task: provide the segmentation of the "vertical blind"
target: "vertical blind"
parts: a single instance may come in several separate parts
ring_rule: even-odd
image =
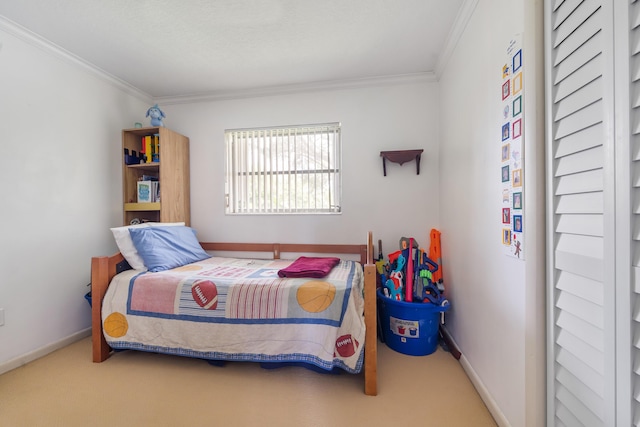
[[[249,129],[225,130],[226,148],[226,212],[233,214],[276,214],[299,213],[340,213],[341,154],[340,139],[340,123]]]

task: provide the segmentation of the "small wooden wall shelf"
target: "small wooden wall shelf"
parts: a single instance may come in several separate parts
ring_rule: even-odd
[[[402,165],[407,162],[414,160],[416,161],[416,169],[418,176],[420,172],[420,167],[421,155],[424,150],[422,149],[418,149],[414,150],[383,151],[379,152],[382,158],[383,164],[383,172],[386,177],[386,160]]]

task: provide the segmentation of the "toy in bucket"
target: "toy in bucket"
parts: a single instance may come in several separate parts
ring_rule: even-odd
[[[424,250],[420,249],[415,239],[403,237],[400,241],[400,250],[388,255],[389,263],[380,268],[384,295],[399,301],[416,302],[429,302],[440,305],[443,299],[443,290],[433,280],[440,267],[426,255]]]
[[[393,299],[401,301],[403,298],[403,281],[404,275],[402,270],[403,270],[405,263],[405,259],[401,253],[396,253],[395,262],[397,267],[389,274],[389,278],[385,282],[385,288],[387,291],[386,295]]]
[[[422,252],[421,253],[422,257],[419,261],[417,270],[416,279],[414,285],[414,299],[419,302],[429,302],[440,305],[444,299],[442,293],[438,287],[433,281],[433,276],[438,270],[439,266]]]

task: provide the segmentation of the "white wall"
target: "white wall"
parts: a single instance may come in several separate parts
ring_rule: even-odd
[[[400,84],[374,87],[342,89],[186,104],[161,105],[167,116],[165,125],[190,137],[192,224],[201,240],[227,241],[347,243],[365,243],[367,231],[372,230],[376,241],[382,239],[385,254],[396,251],[401,236],[415,237],[423,247],[428,248],[429,229],[438,226],[438,142],[437,83],[411,80]],[[224,129],[334,122],[342,123],[343,185],[342,199],[343,213],[338,215],[232,216],[224,214]],[[415,162],[403,164],[387,163],[387,177],[383,176],[380,150],[423,149],[420,175],[416,174]]]
[[[544,311],[539,311],[544,296],[530,291],[527,286],[543,288],[544,270],[542,247],[544,240],[544,205],[536,205],[539,177],[543,176],[544,164],[537,147],[543,132],[537,133],[536,104],[531,102],[541,86],[541,76],[535,74],[532,38],[539,30],[532,14],[542,6],[528,6],[525,18],[525,1],[496,0],[479,2],[440,80],[441,135],[440,156],[440,216],[442,225],[443,257],[448,295],[452,301],[452,310],[447,319],[448,328],[459,347],[471,372],[484,388],[495,417],[500,424],[513,426],[536,425],[534,420],[544,420],[543,407],[539,400],[544,388],[542,356],[531,344],[542,344]],[[525,22],[528,33],[524,36],[525,126],[525,197],[525,262],[504,255],[501,240],[501,167],[500,150],[502,65],[506,63],[508,42],[517,34],[525,32]],[[533,272],[534,267],[540,269],[538,277]]]
[[[49,49],[39,48],[36,40],[0,20],[0,146],[0,186],[3,232],[0,254],[0,307],[5,309],[5,325],[0,327],[0,369],[22,363],[25,355],[51,345],[90,327],[90,309],[84,298],[90,278],[90,256],[112,254],[116,249],[108,227],[121,224],[121,129],[143,119],[148,104],[120,90]]]

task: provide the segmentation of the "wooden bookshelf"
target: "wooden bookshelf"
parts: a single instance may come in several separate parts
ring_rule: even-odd
[[[189,138],[164,127],[148,127],[144,128],[123,129],[122,134],[122,155],[126,148],[132,155],[133,151],[140,153],[143,137],[159,134],[159,161],[155,162],[127,165],[123,162],[123,219],[124,225],[129,225],[134,218],[147,221],[164,222],[184,222],[190,226],[190,180],[189,157]],[[152,203],[137,203],[137,183],[143,175],[151,176],[157,178],[160,183],[160,201]]]

